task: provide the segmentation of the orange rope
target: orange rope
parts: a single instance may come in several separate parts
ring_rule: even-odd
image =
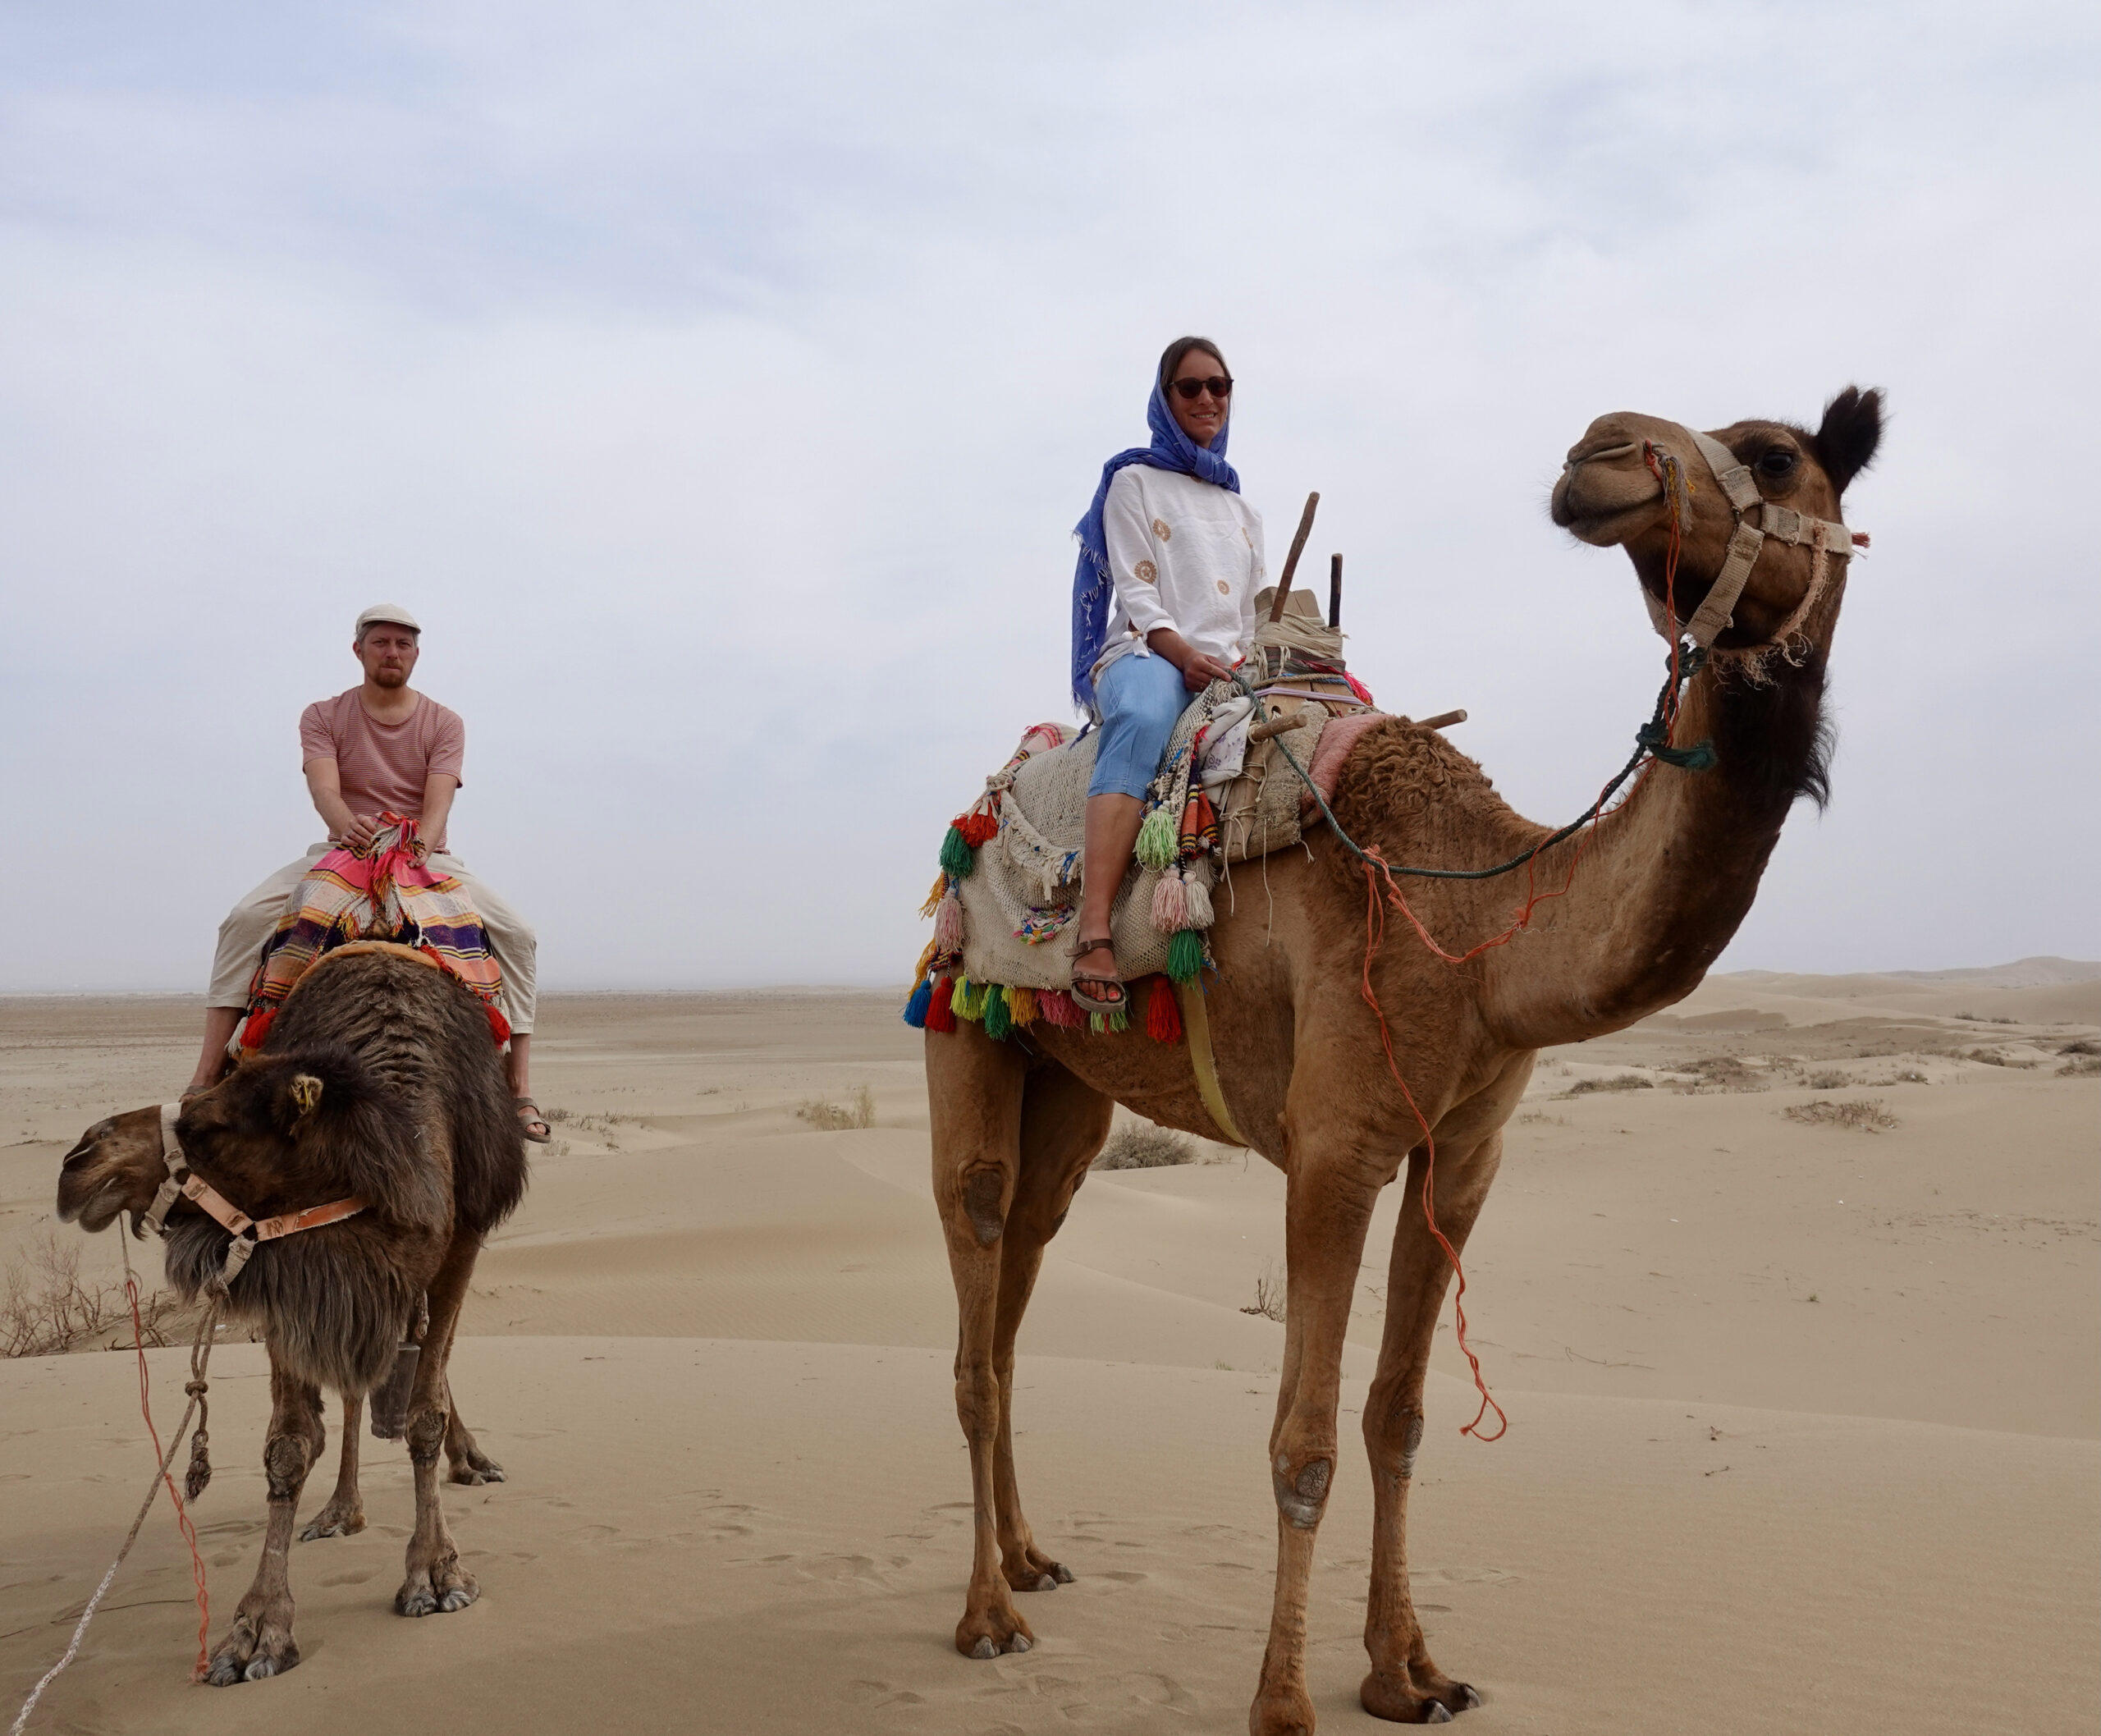
[[[141,1410],[152,1441],[162,1479],[166,1483],[190,1555],[199,1617],[198,1657],[192,1679],[202,1681],[208,1665],[208,1598],[204,1567],[199,1552],[196,1534],[184,1502],[170,1475],[160,1441],[150,1410],[149,1370],[143,1347],[143,1331],[136,1282],[129,1268],[127,1258],[126,1289],[135,1326],[135,1344],[138,1362]]]
[[[1367,888],[1367,941],[1362,983],[1362,996],[1377,1019],[1386,1064],[1421,1131],[1426,1160],[1421,1199],[1426,1226],[1451,1266],[1457,1287],[1453,1298],[1458,1346],[1468,1363],[1481,1402],[1475,1418],[1460,1431],[1491,1443],[1508,1431],[1508,1415],[1492,1397],[1468,1340],[1463,1299],[1467,1285],[1460,1255],[1437,1224],[1434,1206],[1435,1138],[1430,1125],[1398,1066],[1387,1023],[1371,979],[1371,964],[1384,940],[1385,918],[1378,886],[1383,878],[1388,896],[1405,917],[1426,948],[1446,964],[1463,965],[1527,929],[1538,905],[1567,895],[1595,827],[1623,811],[1657,762],[1652,758],[1637,775],[1627,795],[1578,836],[1561,886],[1542,892],[1537,885],[1537,855],[1527,863],[1527,895],[1507,928],[1459,955],[1448,951],[1437,941],[1402,894],[1391,868],[1375,848],[1363,849]],[[1665,607],[1669,625],[1676,630],[1675,580],[1683,543],[1675,460],[1645,442],[1644,458],[1661,486],[1669,509],[1670,529],[1664,569]],[[1664,714],[1666,745],[1673,744],[1679,708],[1681,641],[1675,630],[1670,634],[1671,676]],[[1491,1436],[1477,1435],[1482,1419],[1491,1408],[1498,1417],[1498,1432]]]

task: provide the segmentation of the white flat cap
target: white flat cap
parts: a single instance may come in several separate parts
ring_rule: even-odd
[[[391,603],[378,603],[367,608],[357,617],[355,634],[360,638],[369,625],[379,623],[398,625],[420,634],[420,625],[411,613],[401,606]]]

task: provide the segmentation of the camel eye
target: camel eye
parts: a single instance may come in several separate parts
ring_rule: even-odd
[[[1760,472],[1767,477],[1776,479],[1785,478],[1792,473],[1797,464],[1797,456],[1790,448],[1774,447],[1766,451],[1757,461]]]

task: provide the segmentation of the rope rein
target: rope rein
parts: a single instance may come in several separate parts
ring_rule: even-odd
[[[158,1460],[146,1495],[115,1557],[85,1605],[64,1653],[35,1684],[9,1729],[9,1736],[21,1736],[44,1691],[76,1659],[89,1625],[137,1538],[162,1484],[166,1484],[190,1555],[199,1616],[198,1657],[192,1679],[201,1680],[208,1666],[208,1601],[204,1569],[193,1523],[168,1472],[195,1413],[199,1418],[185,1485],[194,1500],[211,1477],[206,1427],[208,1381],[206,1377],[223,1289],[216,1293],[200,1321],[190,1352],[190,1380],[185,1388],[190,1401],[164,1452],[150,1411],[149,1369],[144,1353],[143,1328],[137,1281],[129,1258],[127,1233],[120,1226],[119,1234],[138,1363],[141,1408]]]
[[[1372,980],[1372,964],[1385,937],[1379,882],[1432,954],[1448,964],[1462,964],[1527,928],[1539,902],[1568,892],[1591,829],[1621,809],[1606,806],[1632,777],[1638,786],[1655,762],[1702,772],[1718,763],[1711,740],[1681,749],[1672,743],[1684,687],[1706,664],[1709,653],[1697,643],[1687,652],[1675,632],[1670,633],[1667,674],[1650,717],[1637,731],[1636,750],[1582,815],[1500,864],[1480,869],[1441,869],[1389,863],[1377,850],[1360,846],[1339,824],[1322,791],[1279,735],[1273,737],[1279,750],[1311,794],[1333,834],[1363,867],[1367,888],[1366,940],[1360,994],[1378,1022],[1384,1060],[1420,1129],[1426,1159],[1421,1200],[1426,1225],[1455,1275],[1456,1339],[1481,1400],[1475,1417],[1460,1431],[1490,1443],[1507,1434],[1509,1418],[1487,1387],[1477,1356],[1470,1346],[1463,1300],[1467,1285],[1459,1252],[1437,1224],[1434,1200],[1435,1143],[1431,1125],[1398,1065],[1392,1037]],[[1508,928],[1463,954],[1453,955],[1440,946],[1408,904],[1394,877],[1397,875],[1439,880],[1485,882],[1522,868],[1528,868],[1527,896]],[[1682,514],[1688,490],[1676,458],[1650,447],[1644,454],[1670,506],[1670,529],[1664,568],[1665,618],[1676,627],[1675,582],[1682,542]],[[1542,895],[1536,887],[1536,861],[1545,850],[1583,832],[1561,887]],[[1234,680],[1252,699],[1259,721],[1266,721],[1267,704],[1238,669]],[[1480,1434],[1481,1424],[1491,1408],[1499,1420],[1495,1434]]]

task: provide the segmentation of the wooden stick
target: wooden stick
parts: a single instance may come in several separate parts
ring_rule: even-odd
[[[1307,722],[1303,705],[1287,714],[1278,714],[1250,727],[1247,740],[1252,744],[1267,740],[1275,735],[1296,731]]]
[[[1309,492],[1298,529],[1291,545],[1281,580],[1276,592],[1269,618],[1271,624],[1279,621],[1292,587],[1297,566],[1309,534],[1320,496],[1318,491]]]
[[[1339,552],[1331,555],[1330,592],[1328,625],[1332,631],[1339,628],[1342,589],[1343,557]]]
[[[1419,726],[1440,730],[1467,721],[1468,714],[1464,708],[1449,711],[1418,721]]]

